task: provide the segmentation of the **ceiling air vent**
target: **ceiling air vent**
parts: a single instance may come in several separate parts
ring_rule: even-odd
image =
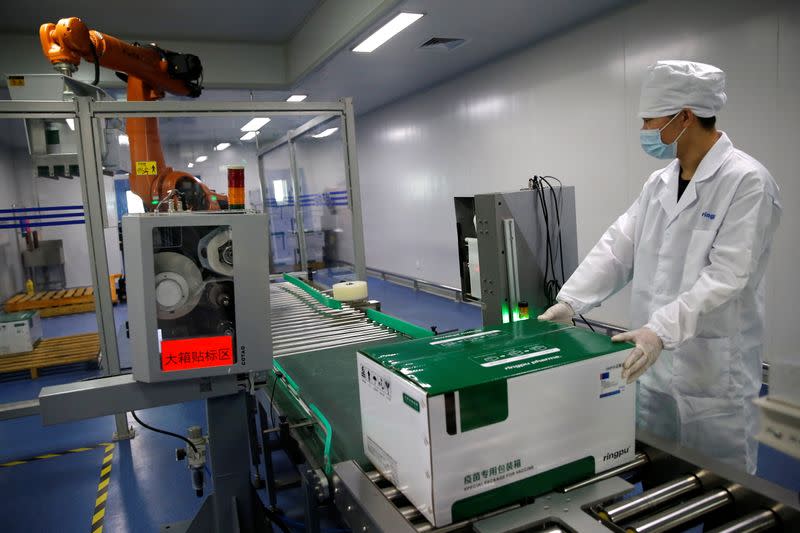
[[[435,50],[450,51],[464,44],[467,40],[460,38],[449,38],[433,37],[418,47],[424,50]]]

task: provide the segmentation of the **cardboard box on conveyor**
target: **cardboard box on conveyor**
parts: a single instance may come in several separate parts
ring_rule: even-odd
[[[371,348],[358,353],[359,390],[365,453],[375,467],[407,497],[434,526],[439,527],[497,509],[526,497],[534,497],[634,459],[635,417],[635,387],[621,379],[622,365],[633,345],[612,343],[608,337],[580,328],[533,320],[525,321]]]

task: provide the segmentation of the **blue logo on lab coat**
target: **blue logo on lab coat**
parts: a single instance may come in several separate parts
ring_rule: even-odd
[[[716,214],[709,212],[703,212],[701,216],[710,219],[708,220],[713,220],[716,218]]]

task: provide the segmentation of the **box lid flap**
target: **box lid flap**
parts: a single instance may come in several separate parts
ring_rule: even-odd
[[[20,321],[24,320],[28,320],[32,318],[36,315],[37,311],[22,311],[10,313],[0,312],[0,323],[6,323]]]
[[[365,349],[363,354],[420,386],[431,396],[489,382],[518,376],[630,349],[632,345],[628,343],[612,343],[609,337],[581,328],[534,320],[527,320],[512,323]]]

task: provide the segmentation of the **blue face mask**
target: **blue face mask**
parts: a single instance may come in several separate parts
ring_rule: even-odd
[[[681,113],[678,113],[666,124],[661,129],[644,129],[640,130],[640,143],[644,151],[649,155],[659,159],[672,159],[676,157],[677,151],[677,142],[686,130],[685,127],[672,144],[665,144],[661,139],[661,132]]]

